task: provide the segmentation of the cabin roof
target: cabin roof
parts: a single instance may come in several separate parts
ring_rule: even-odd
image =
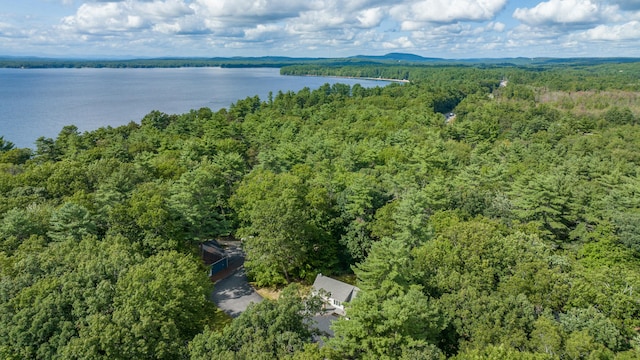
[[[330,294],[329,297],[341,302],[345,302],[349,301],[355,297],[360,289],[355,286],[351,285],[335,279],[318,274],[313,284],[313,287],[316,292],[322,289],[326,291]]]
[[[206,242],[205,242],[200,245],[200,253],[204,263],[206,266],[213,264],[228,256],[225,251],[216,240],[211,240]]]

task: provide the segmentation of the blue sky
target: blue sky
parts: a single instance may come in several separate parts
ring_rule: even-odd
[[[371,55],[398,52],[412,53],[428,57],[457,58],[498,57],[534,57],[617,56],[640,57],[640,0],[320,0],[52,0],[0,0],[0,55],[24,55],[66,57],[251,56],[265,55],[338,57],[365,54]]]

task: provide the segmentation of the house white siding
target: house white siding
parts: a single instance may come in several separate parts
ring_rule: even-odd
[[[321,294],[327,305],[332,307],[334,312],[340,315],[345,315],[345,311],[344,307],[345,303],[350,301],[355,298],[359,290],[358,288],[352,285],[318,274],[313,285],[313,290],[315,294]]]

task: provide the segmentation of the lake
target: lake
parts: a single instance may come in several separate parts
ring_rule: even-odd
[[[153,109],[172,114],[179,114],[204,107],[218,110],[246,97],[258,95],[261,99],[266,100],[270,91],[275,94],[279,91],[298,91],[305,87],[314,89],[326,83],[343,83],[351,85],[358,83],[365,87],[385,86],[386,82],[370,80],[343,79],[322,77],[280,76],[279,69],[267,68],[250,68],[234,69],[209,67],[205,68],[102,69],[91,68],[71,69],[0,69],[0,135],[17,146],[35,148],[34,141],[41,136],[55,138],[65,125],[76,125],[81,132],[108,126],[116,127],[133,121],[138,122]]]

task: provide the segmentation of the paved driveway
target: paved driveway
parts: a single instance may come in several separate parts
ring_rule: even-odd
[[[321,337],[334,337],[334,332],[330,327],[333,322],[339,319],[338,315],[336,315],[329,311],[325,311],[318,314],[313,317],[314,327],[322,332],[322,335],[313,337],[315,341],[319,341],[322,345]]]
[[[249,284],[245,272],[244,267],[240,266],[233,274],[215,283],[213,291],[210,298],[217,306],[232,317],[237,317],[252,303],[260,303],[263,299]],[[244,257],[241,250],[235,246],[230,246],[227,250],[230,257],[230,262],[244,262]]]

